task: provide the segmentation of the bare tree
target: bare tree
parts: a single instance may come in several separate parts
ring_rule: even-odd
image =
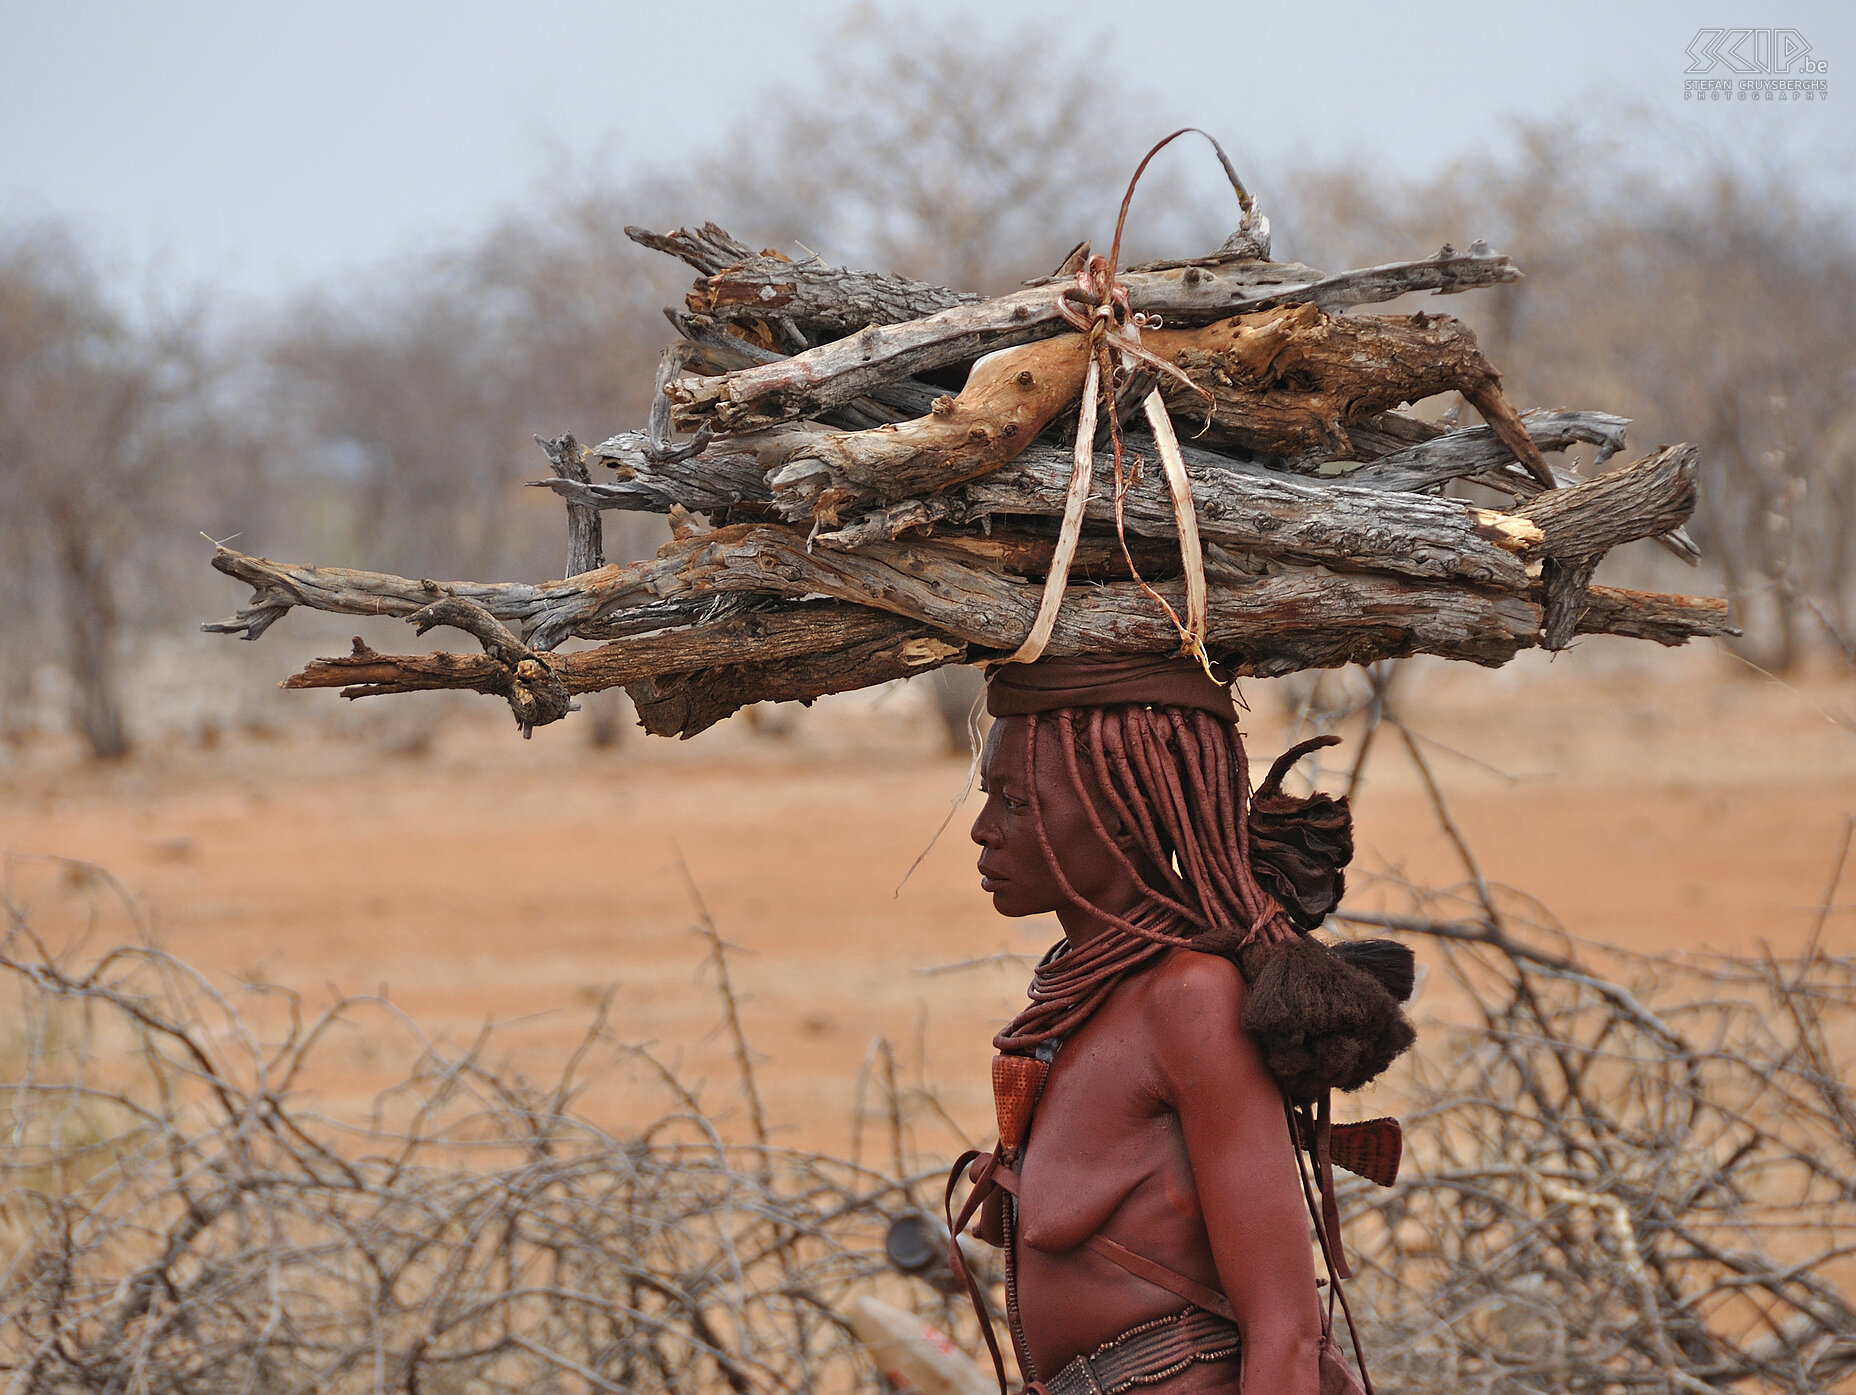
[[[1742,614],[1748,655],[1769,667],[1788,668],[1827,630],[1848,640],[1856,612],[1856,407],[1856,241],[1847,222],[1811,204],[1790,172],[1686,147],[1645,115],[1619,110],[1584,123],[1566,120],[1523,126],[1510,152],[1463,162],[1435,179],[1398,187],[1360,170],[1311,171],[1296,179],[1286,222],[1310,259],[1355,253],[1367,239],[1381,246],[1478,234],[1513,255],[1528,277],[1467,308],[1522,403],[1601,397],[1635,420],[1635,442],[1693,438],[1701,449],[1701,500],[1693,532]]]
[[[659,203],[685,195],[693,208],[722,211],[730,225],[790,251],[798,243],[832,260],[879,267],[963,290],[995,292],[1051,270],[1077,240],[1092,236],[1106,247],[1121,190],[1145,149],[1168,129],[1163,101],[1140,90],[1109,62],[1106,36],[1088,45],[1029,28],[1002,42],[982,42],[956,21],[910,23],[865,7],[827,40],[805,82],[768,92],[720,152],[650,191]],[[1237,211],[1215,163],[1205,155],[1193,185],[1224,199],[1210,212],[1229,219],[1207,242],[1206,209],[1181,215],[1182,157],[1170,155],[1145,182],[1133,226],[1141,246],[1169,236],[1194,253],[1217,243],[1236,223]]]
[[[68,231],[45,226],[17,233],[0,244],[0,488],[9,502],[5,522],[13,568],[8,589],[35,595],[48,575],[57,598],[56,624],[41,623],[29,649],[56,646],[70,679],[73,721],[98,759],[116,759],[128,751],[118,653],[130,581],[152,561],[147,543],[158,534],[177,497],[172,485],[203,392],[196,320],[187,317],[153,328],[133,325],[109,301],[93,267]],[[30,662],[34,654],[13,653],[10,663]]]

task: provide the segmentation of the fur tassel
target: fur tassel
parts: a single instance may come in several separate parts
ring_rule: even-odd
[[[1314,930],[1339,903],[1345,891],[1344,869],[1353,856],[1352,823],[1347,799],[1319,793],[1300,798],[1283,794],[1280,783],[1295,763],[1312,751],[1336,744],[1340,738],[1329,735],[1303,742],[1281,755],[1250,800],[1248,816],[1251,864],[1260,887],[1277,900],[1300,931]]]
[[[1271,945],[1250,945],[1241,952],[1238,963],[1251,989],[1243,1025],[1258,1038],[1270,1070],[1290,1095],[1311,1099],[1330,1089],[1355,1090],[1377,1077],[1415,1040],[1415,1033],[1392,994],[1378,977],[1316,940],[1301,937]]]
[[[1336,942],[1331,949],[1352,965],[1373,975],[1399,1003],[1409,1002],[1415,988],[1415,956],[1408,946],[1385,938]]]

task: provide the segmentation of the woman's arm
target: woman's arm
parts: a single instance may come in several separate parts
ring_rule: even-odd
[[[1245,1395],[1317,1395],[1320,1325],[1310,1227],[1280,1092],[1254,1040],[1241,1027],[1246,989],[1234,964],[1215,956],[1180,950],[1159,967],[1149,1003],[1163,1085],[1179,1117],[1218,1276],[1244,1333],[1243,1388]]]

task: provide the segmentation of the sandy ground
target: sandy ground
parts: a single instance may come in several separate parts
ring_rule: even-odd
[[[899,893],[898,884],[964,791],[967,765],[946,755],[921,693],[898,691],[828,700],[777,737],[736,721],[687,744],[632,737],[617,750],[594,751],[575,721],[522,740],[487,702],[446,721],[424,755],[394,754],[382,741],[320,734],[312,721],[270,733],[149,742],[129,764],[97,768],[51,739],[12,752],[0,770],[0,839],[8,891],[50,940],[107,944],[127,927],[96,883],[45,857],[88,859],[114,872],[171,949],[227,985],[254,978],[290,986],[315,1005],[337,993],[384,992],[429,1034],[455,1045],[499,1021],[498,1050],[537,1075],[554,1070],[609,988],[613,1033],[679,1063],[713,1107],[729,1106],[734,1088],[687,873],[728,941],[770,1116],[790,1142],[839,1148],[847,1137],[860,1062],[880,1035],[975,1133],[985,1130],[988,1037],[1019,1003],[1026,969],[1015,960],[940,973],[936,966],[1043,948],[1055,925],[1002,922],[977,890],[962,809]],[[1856,686],[1844,672],[1777,684],[1710,650],[1674,653],[1602,641],[1551,662],[1533,655],[1499,672],[1414,664],[1396,693],[1489,877],[1539,898],[1576,935],[1646,950],[1788,948],[1804,937],[1856,798]],[[1407,908],[1396,882],[1459,883],[1463,875],[1401,744],[1382,732],[1361,785],[1355,907]],[[315,1086],[332,1104],[354,1103],[407,1061],[406,1036],[378,1012],[330,1042]],[[1287,743],[1287,714],[1307,686],[1249,683],[1247,729],[1260,764]],[[648,1112],[630,1072],[596,1069],[586,1109],[616,1122]],[[1856,875],[1828,918],[1827,942],[1856,951]],[[1350,745],[1327,771],[1328,788],[1344,776]],[[305,713],[334,697],[300,695]]]

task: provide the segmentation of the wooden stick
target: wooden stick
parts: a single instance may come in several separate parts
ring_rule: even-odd
[[[1543,493],[1519,511],[1543,531],[1537,555],[1551,560],[1545,575],[1547,600],[1544,647],[1563,649],[1578,631],[1585,594],[1598,563],[1611,548],[1625,542],[1667,533],[1684,525],[1696,505],[1695,472],[1698,454],[1692,445],[1668,446],[1637,462],[1566,489]]]
[[[839,504],[876,497],[894,498],[937,489],[992,472],[1019,454],[1062,410],[1076,403],[1090,357],[1085,339],[1071,334],[986,356],[976,364],[959,396],[938,398],[928,415],[916,420],[859,432],[784,435],[783,440],[805,440],[806,453],[788,457],[793,462],[816,461],[832,472],[833,484],[815,494],[811,507],[816,517],[835,523]]]
[[[984,655],[945,632],[860,606],[814,602],[667,634],[635,637],[584,651],[548,657],[571,693],[580,694],[622,684],[630,687],[651,731],[686,736],[753,701],[805,700]],[[352,655],[316,660],[281,685],[288,688],[341,687],[348,698],[440,688],[503,693],[509,670],[487,655],[384,655],[356,640]],[[1726,601],[1591,587],[1579,620],[1580,633],[1611,633],[1675,646],[1696,637],[1739,633],[1729,622]],[[1325,653],[1336,664],[1378,653],[1362,629],[1336,645],[1323,646],[1316,636],[1306,654]],[[1225,643],[1218,655],[1246,674],[1285,672],[1274,660]],[[1378,638],[1396,638],[1397,626],[1409,619],[1409,609]],[[1116,607],[1095,603],[1099,623]],[[1061,653],[1069,640],[1060,635],[1052,648]],[[1151,633],[1164,637],[1168,630],[1150,625]]]
[[[965,658],[964,645],[923,625],[866,608],[828,602],[797,605],[602,645],[593,649],[547,656],[555,677],[574,695],[627,686],[648,732],[689,737],[750,702],[813,699],[927,671]],[[279,684],[286,689],[337,688],[349,699],[425,690],[465,690],[507,697],[511,686],[510,666],[487,654],[382,655],[356,637],[350,655],[315,660]]]
[[[1500,392],[1499,381],[1467,327],[1445,315],[1331,317],[1313,305],[1297,305],[1183,330],[1148,331],[1141,347],[1181,368],[1210,395],[1211,413],[1206,423],[1198,397],[1173,382],[1162,393],[1174,414],[1193,418],[1194,438],[1273,456],[1321,460],[1346,457],[1354,450],[1345,426],[1378,415],[1384,408],[1451,390],[1463,392],[1484,411],[1501,446],[1550,486],[1553,478],[1538,448]],[[933,413],[916,421],[857,432],[780,431],[771,435],[787,452],[786,467],[772,477],[776,490],[803,491],[814,518],[835,525],[844,507],[940,490],[998,469],[1027,445],[1079,391],[1085,358],[1083,337],[1071,334],[989,355],[977,364],[959,398],[937,401]]]
[[[1388,408],[1450,390],[1462,392],[1484,415],[1499,441],[1549,489],[1554,482],[1539,450],[1499,390],[1499,376],[1481,353],[1473,333],[1459,321],[1444,315],[1382,316],[1332,316],[1314,304],[1300,304],[1234,318],[1192,331],[1162,331],[1143,336],[1143,343],[1181,368],[1215,400],[1205,437],[1272,455],[1325,460],[1349,458],[1353,448],[1344,428]],[[1172,411],[1183,418],[1201,411],[1192,394],[1169,382],[1162,388]]]
[[[1067,331],[1056,304],[1068,287],[1051,284],[977,304],[962,305],[898,325],[876,325],[782,361],[714,377],[684,380],[669,386],[679,428],[692,430],[706,420],[725,432],[753,430],[815,414],[861,395],[876,385]],[[1202,323],[1281,305],[1307,303],[1334,310],[1391,299],[1417,289],[1447,293],[1517,280],[1520,274],[1507,257],[1487,251],[1462,253],[1446,248],[1435,257],[1324,277],[1306,267],[1249,261],[1211,269],[1190,266],[1124,276],[1134,309],[1180,323]]]
[[[1518,556],[1537,540],[1539,530],[1526,520],[1459,501],[1365,489],[1207,461],[1217,457],[1185,449],[1198,530],[1207,541],[1261,558],[1438,580],[1455,579],[1518,593],[1528,585],[1526,563]],[[816,539],[821,545],[848,550],[935,522],[965,523],[1014,515],[1061,516],[1071,464],[1060,449],[1040,442],[1003,470],[942,497],[901,502]],[[1127,529],[1142,536],[1175,539],[1178,533],[1172,502],[1149,443],[1131,440],[1130,454],[1143,465],[1123,501]],[[1112,484],[1102,470],[1092,490],[1085,515],[1091,524],[1108,526],[1114,518]]]
[[[1679,646],[1694,638],[1736,636],[1742,632],[1732,622],[1728,600],[1647,592],[1592,585],[1586,592],[1576,625],[1580,634],[1605,634],[1652,641],[1668,647]]]
[[[1411,425],[1421,428],[1426,439],[1371,458],[1371,462],[1337,476],[1350,485],[1398,491],[1419,491],[1456,479],[1498,471],[1517,460],[1514,454],[1489,426],[1478,426],[1449,431],[1411,420]],[[1602,464],[1624,448],[1629,419],[1602,412],[1534,409],[1521,414],[1522,425],[1540,452],[1559,452],[1578,442],[1599,446],[1594,465]],[[1356,447],[1355,458],[1368,459],[1358,452],[1360,430],[1356,427],[1348,432]],[[1529,476],[1524,497],[1530,497],[1542,487]],[[1503,481],[1500,485],[1513,495],[1524,489]]]
[[[603,531],[598,508],[578,493],[563,489],[562,494],[568,515],[569,549],[564,575],[570,578],[605,566],[603,551]],[[591,484],[584,453],[572,434],[555,439],[534,438],[549,459],[556,480],[564,486],[585,487]]]
[[[808,336],[818,339],[838,339],[874,324],[899,323],[985,300],[978,294],[957,292],[892,274],[866,272],[828,266],[816,257],[798,261],[761,255],[747,259],[698,280],[685,298],[689,311],[727,322],[764,320],[773,315],[785,317]]]

